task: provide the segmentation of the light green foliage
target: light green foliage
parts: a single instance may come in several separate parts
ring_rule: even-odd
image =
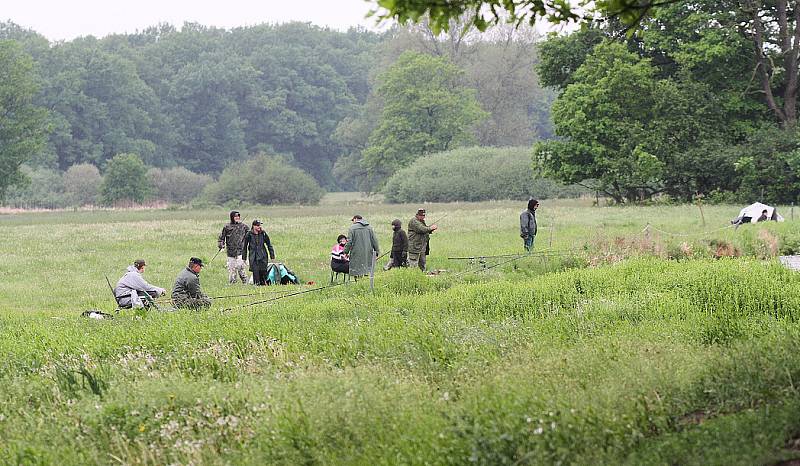
[[[70,204],[74,206],[95,205],[99,205],[99,190],[102,183],[102,177],[97,167],[91,164],[85,163],[71,166],[62,176],[65,193]]]
[[[487,115],[480,109],[472,90],[465,89],[461,82],[463,72],[445,59],[407,51],[398,60],[379,80],[378,94],[382,97],[384,104],[379,125],[370,136],[369,145],[363,153],[362,164],[373,187],[380,187],[386,178],[423,155],[450,149],[469,143],[473,138],[469,128]]]
[[[62,208],[70,205],[70,197],[65,191],[61,174],[54,170],[46,168],[32,168],[27,165],[22,165],[18,173],[25,181],[8,189],[4,204],[20,208]]]
[[[0,40],[0,202],[4,198],[8,188],[18,184],[24,180],[19,171],[21,165],[43,147],[46,111],[34,105],[33,100],[37,91],[37,87],[31,58],[22,49],[16,42],[8,40]]]
[[[213,181],[211,177],[207,175],[194,173],[182,167],[175,167],[166,169],[152,168],[148,170],[148,177],[154,188],[154,195],[157,199],[172,203],[181,204],[187,204],[197,197],[203,190],[205,186],[209,184]]]
[[[541,199],[575,197],[588,192],[575,187],[567,187],[552,181],[535,176],[530,160],[530,148],[490,148],[472,147],[434,154],[419,159],[410,166],[395,173],[387,182],[383,192],[388,202],[433,202],[476,201],[509,199],[526,200],[530,197]]]
[[[149,197],[152,191],[152,184],[147,175],[147,168],[138,155],[134,154],[118,154],[106,164],[103,180],[100,190],[102,200],[105,205],[114,205],[118,203],[141,203]]]
[[[232,165],[225,169],[217,182],[208,185],[201,196],[203,200],[217,205],[230,204],[237,205],[241,202],[266,205],[277,204],[317,204],[325,192],[312,177],[278,157],[260,155],[250,160]]]
[[[800,375],[799,281],[796,273],[754,258],[668,261],[648,256],[613,265],[569,267],[558,257],[540,254],[480,273],[456,275],[477,265],[447,260],[446,256],[518,252],[517,221],[520,203],[429,204],[429,216],[450,213],[432,239],[431,267],[449,271],[433,277],[411,270],[378,271],[374,293],[364,281],[263,304],[221,311],[278,295],[277,288],[229,287],[223,261],[211,262],[201,273],[202,286],[212,297],[258,292],[262,295],[217,300],[208,312],[132,313],[125,311],[114,320],[99,321],[77,317],[84,308],[110,309],[113,305],[103,274],[115,280],[134,257],[147,258],[147,280],[167,288],[191,255],[210,259],[228,210],[49,213],[0,216],[0,234],[16,246],[3,251],[0,352],[0,463],[107,464],[110,460],[131,464],[276,464],[312,462],[331,464],[554,464],[770,464],[793,458],[800,417],[797,386]],[[744,244],[770,233],[782,237],[795,231],[793,223],[748,225],[704,235],[697,212],[684,206],[594,208],[563,201],[542,203],[537,248],[542,252],[551,236],[555,251],[580,246],[577,254],[597,255],[596,242],[644,241],[643,223],[665,231],[694,234],[693,245],[712,239]],[[244,216],[264,218],[278,255],[305,280],[327,283],[329,246],[347,226],[354,207],[339,197],[337,203],[316,207],[276,207],[242,210]],[[388,240],[390,219],[411,217],[414,205],[359,205],[382,241]],[[738,206],[712,206],[704,211],[711,230],[738,213]],[[39,233],[45,229],[60,254],[43,254]],[[653,231],[650,240],[673,241]]]

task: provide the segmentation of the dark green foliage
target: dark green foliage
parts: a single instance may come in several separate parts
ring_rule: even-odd
[[[218,181],[207,186],[202,195],[202,200],[214,204],[222,205],[230,203],[237,204],[241,202],[256,204],[317,204],[325,192],[312,177],[301,170],[276,157],[262,155],[253,159],[227,167],[223,172]]]
[[[104,205],[114,205],[120,203],[141,203],[148,199],[152,191],[152,184],[148,176],[147,168],[138,155],[134,154],[118,154],[106,164],[103,181],[100,192]]]
[[[432,202],[475,201],[509,199],[525,200],[532,196],[541,199],[561,197],[575,197],[587,191],[572,187],[566,187],[550,180],[535,176],[531,163],[529,148],[490,148],[472,147],[434,154],[420,159],[410,166],[399,171],[388,180],[383,191],[388,202]]]
[[[23,181],[18,168],[43,146],[46,114],[45,110],[34,105],[33,101],[37,90],[32,60],[15,41],[0,40],[0,201],[4,198],[8,188]]]

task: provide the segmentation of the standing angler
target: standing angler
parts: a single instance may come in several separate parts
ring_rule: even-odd
[[[425,272],[426,264],[426,258],[430,251],[429,242],[430,238],[430,234],[438,229],[438,225],[427,226],[425,222],[426,213],[425,209],[418,209],[415,217],[410,220],[408,224],[408,267],[418,267]]]
[[[248,278],[244,268],[244,261],[242,257],[244,237],[248,232],[248,228],[241,221],[241,217],[239,212],[234,210],[230,212],[230,222],[224,226],[218,240],[218,247],[220,250],[225,246],[227,257],[227,268],[229,275],[229,284],[236,283],[238,277],[245,284]]]
[[[528,202],[527,207],[520,215],[520,236],[523,240],[524,249],[529,253],[533,248],[534,240],[537,233],[537,225],[535,212],[539,205],[539,202],[535,199],[530,198]]]
[[[253,273],[253,281],[254,285],[258,286],[267,284],[267,272],[269,265],[269,260],[275,260],[275,253],[269,237],[262,227],[263,223],[256,218],[252,223],[252,230],[245,236],[242,256],[249,259],[250,269]]]
[[[393,238],[391,251],[389,260],[383,270],[388,270],[392,268],[407,267],[408,239],[406,232],[402,229],[402,225],[400,219],[394,219],[391,223],[393,231]]]
[[[349,255],[350,260],[349,267],[349,275],[356,278],[370,274],[373,269],[373,258],[379,254],[379,244],[372,228],[366,220],[360,215],[356,215],[352,217],[352,224],[348,232],[347,244],[345,244],[344,253]]]

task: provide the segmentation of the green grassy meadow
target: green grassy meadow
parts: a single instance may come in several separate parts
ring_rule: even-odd
[[[203,270],[200,281],[209,296],[255,293],[259,295],[217,300],[208,312],[123,312],[111,321],[80,318],[85,309],[115,309],[104,275],[114,283],[135,258],[147,259],[146,280],[168,289],[191,255],[211,260],[228,210],[86,211],[0,214],[0,232],[6,243],[0,251],[0,464],[777,464],[800,457],[800,277],[779,265],[774,256],[800,252],[800,231],[787,208],[778,208],[788,221],[726,229],[738,206],[703,206],[703,219],[697,206],[593,207],[589,201],[543,201],[537,216],[540,226],[534,255],[496,266],[447,257],[519,253],[518,218],[524,202],[426,204],[429,220],[442,219],[432,239],[428,268],[442,271],[429,277],[416,270],[377,271],[374,292],[366,280],[251,306],[253,302],[328,284],[330,249],[339,233],[346,233],[352,214],[360,213],[373,225],[383,248],[391,246],[390,220],[397,217],[406,223],[418,206],[382,204],[335,194],[316,207],[242,207],[245,222],[261,218],[279,257],[309,285],[261,288],[228,284],[222,256]]]

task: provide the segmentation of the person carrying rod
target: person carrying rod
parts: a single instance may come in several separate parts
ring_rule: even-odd
[[[247,226],[241,222],[241,213],[235,210],[229,213],[230,223],[225,224],[218,239],[218,246],[219,250],[226,249],[227,261],[227,268],[229,276],[229,284],[233,284],[237,282],[237,277],[243,283],[247,283],[248,278],[245,269],[245,263],[242,257],[244,239],[248,232]]]
[[[425,209],[418,209],[415,217],[410,220],[408,224],[408,267],[419,267],[424,273],[426,266],[426,258],[430,253],[430,247],[429,243],[431,234],[438,229],[438,225],[427,226],[425,222],[426,213]]]

